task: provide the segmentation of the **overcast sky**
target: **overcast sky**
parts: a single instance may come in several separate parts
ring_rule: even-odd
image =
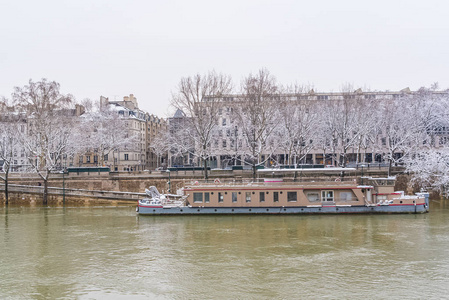
[[[72,93],[78,101],[87,98],[98,100],[101,94],[115,101],[132,92],[137,98],[141,109],[165,117],[170,113],[169,100],[181,77],[215,70],[232,76],[237,88],[244,76],[263,67],[268,69],[282,83],[312,84],[316,91],[339,91],[343,83],[351,83],[357,88],[376,90],[399,90],[408,86],[413,90],[438,82],[443,89],[449,88],[449,0],[405,1],[388,0],[366,1],[354,0],[278,1],[202,1],[96,0],[12,1],[0,0],[0,96],[10,97],[13,87],[26,85],[30,78],[35,81],[45,78],[59,82],[63,93]]]

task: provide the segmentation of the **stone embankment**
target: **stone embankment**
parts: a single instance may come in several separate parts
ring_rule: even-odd
[[[204,180],[202,171],[168,171],[147,173],[119,173],[115,172],[105,173],[75,173],[63,174],[57,173],[52,175],[49,181],[49,204],[61,204],[64,200],[68,203],[134,203],[140,198],[144,196],[145,189],[151,186],[156,186],[161,193],[166,193],[170,189],[172,194],[187,184],[197,181]],[[14,174],[10,176],[9,187],[9,197],[11,203],[38,203],[42,200],[43,184],[42,179],[35,175],[27,173],[28,174]],[[319,180],[324,179],[333,180],[340,175],[330,170],[331,169],[323,169],[319,172],[311,174],[296,173],[276,174],[265,173],[258,176],[273,177],[283,177],[284,181],[298,181]],[[233,181],[250,180],[252,176],[251,170],[212,170],[208,176],[211,181],[217,178],[222,181]],[[386,176],[388,170],[376,168],[371,170],[358,170],[344,176],[354,179],[360,175],[382,177]],[[409,178],[405,175],[398,176],[396,189],[414,192],[409,185]],[[0,203],[4,202],[4,185],[0,183]]]

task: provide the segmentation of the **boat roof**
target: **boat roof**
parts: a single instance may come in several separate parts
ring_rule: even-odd
[[[315,172],[319,173],[326,172],[337,172],[352,171],[356,171],[356,169],[354,168],[333,167],[327,167],[329,168],[301,168],[281,169],[274,168],[268,169],[259,169],[258,172],[263,173],[277,173],[298,172],[311,172],[309,173]]]

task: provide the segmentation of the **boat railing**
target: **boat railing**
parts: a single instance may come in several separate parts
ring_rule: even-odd
[[[216,179],[214,180],[195,180],[190,182],[186,182],[186,186],[207,186],[211,187],[230,186],[243,186],[241,185],[250,186],[265,186],[269,185],[282,186],[290,186],[294,185],[307,186],[323,186],[323,184],[330,185],[349,186],[353,186],[357,182],[353,179],[343,179],[338,178],[331,180],[319,180],[297,181],[265,181],[264,179],[254,180],[224,180],[226,181]]]

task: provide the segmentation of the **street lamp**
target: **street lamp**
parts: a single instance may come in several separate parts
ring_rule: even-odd
[[[169,190],[168,188],[169,193],[171,193],[171,183],[170,170],[166,170],[167,174],[168,172],[169,179],[169,183],[168,181],[169,186]]]

